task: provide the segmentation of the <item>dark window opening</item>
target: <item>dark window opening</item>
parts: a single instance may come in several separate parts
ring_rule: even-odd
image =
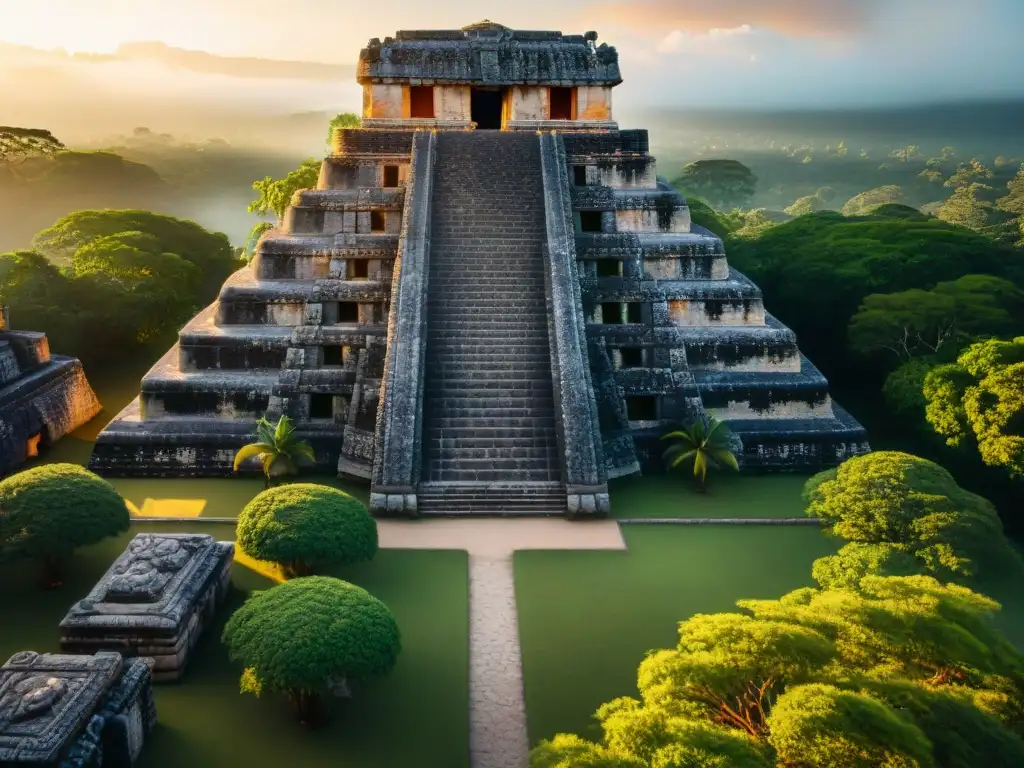
[[[221,397],[218,393],[208,392],[201,392],[191,393],[186,392],[182,393],[168,393],[160,396],[166,413],[174,415],[185,415],[209,413],[216,413],[221,403]]]
[[[265,412],[269,403],[269,395],[265,395],[258,393],[237,393],[232,396],[232,403],[236,412],[261,413]]]
[[[385,232],[386,228],[386,217],[384,211],[370,211],[370,231],[376,233]]]
[[[581,232],[600,233],[603,231],[603,214],[599,211],[580,211]]]
[[[399,186],[399,167],[394,165],[385,165],[383,168],[383,182],[382,186],[386,188],[394,188]]]
[[[641,348],[620,348],[621,360],[621,368],[640,368],[644,366],[643,357],[644,350]]]
[[[356,302],[338,302],[338,314],[337,323],[359,323],[359,304]]]
[[[550,88],[550,119],[555,120],[572,120],[574,88]]]
[[[600,305],[601,311],[601,322],[604,324],[622,324],[622,318],[621,305],[618,303],[603,303]]]
[[[658,419],[657,410],[657,396],[635,396],[626,398],[627,416],[629,421],[653,421]]]
[[[410,118],[433,119],[435,115],[434,110],[434,95],[432,86],[412,86],[410,89]]]
[[[587,186],[587,171],[586,166],[574,166],[574,184],[578,187]]]
[[[629,303],[627,306],[627,323],[643,323],[642,310],[642,305],[639,303]]]
[[[338,345],[323,346],[323,366],[343,366],[343,347]]]
[[[503,92],[498,89],[488,89],[472,88],[471,93],[471,120],[477,124],[477,129],[484,130],[500,130],[502,126]]]
[[[348,261],[349,269],[349,279],[364,279],[368,278],[368,270],[369,262],[365,259],[354,259]]]
[[[309,415],[310,419],[333,419],[334,413],[334,396],[330,394],[312,394],[310,397],[310,404]]]
[[[617,260],[607,259],[596,261],[597,277],[618,277],[622,275],[622,262]]]

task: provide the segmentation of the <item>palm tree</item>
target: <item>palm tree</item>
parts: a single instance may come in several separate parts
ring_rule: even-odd
[[[738,461],[730,449],[729,432],[725,424],[712,416],[696,421],[685,431],[674,431],[662,436],[663,440],[672,439],[680,441],[668,447],[664,454],[673,469],[693,458],[694,476],[697,480],[699,492],[706,492],[706,481],[709,464],[718,467],[726,467],[739,471]]]
[[[298,439],[291,419],[287,415],[282,415],[275,426],[264,417],[257,422],[257,442],[244,445],[235,456],[233,469],[237,472],[242,463],[251,458],[256,457],[260,459],[265,480],[265,489],[270,487],[273,476],[298,474],[298,459],[305,459],[315,463],[315,453],[307,441]]]

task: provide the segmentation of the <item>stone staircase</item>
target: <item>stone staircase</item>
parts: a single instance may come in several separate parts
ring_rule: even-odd
[[[539,143],[535,133],[485,132],[443,132],[438,134],[429,267],[423,445],[424,466],[417,499],[421,513],[565,514],[566,500],[557,441],[544,276],[546,234]]]

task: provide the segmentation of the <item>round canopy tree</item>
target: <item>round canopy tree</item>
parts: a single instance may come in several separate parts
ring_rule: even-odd
[[[50,588],[61,585],[59,566],[78,547],[89,545],[128,530],[130,515],[124,500],[111,484],[81,466],[72,464],[51,464],[37,467],[18,473],[0,482],[0,562],[24,558],[35,560],[43,567],[44,584]]]
[[[260,696],[264,692],[283,694],[305,724],[316,724],[321,718],[323,697],[330,693],[348,693],[348,683],[384,676],[393,668],[401,649],[400,631],[394,617],[386,605],[362,588],[341,580],[322,576],[314,576],[283,583],[268,590],[254,593],[229,619],[222,636],[231,660],[245,665],[240,690]]]
[[[343,565],[372,559],[379,547],[376,523],[363,504],[348,494],[328,486],[303,483],[297,483],[269,489],[256,496],[240,513],[237,525],[237,542],[243,551],[255,558],[281,564],[287,574],[294,576],[308,575],[317,569],[333,565]]]

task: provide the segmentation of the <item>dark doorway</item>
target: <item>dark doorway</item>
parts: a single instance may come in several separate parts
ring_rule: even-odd
[[[503,92],[499,89],[492,89],[472,88],[471,93],[471,120],[477,124],[477,129],[486,130],[501,130],[502,123]]]
[[[573,120],[573,114],[574,88],[553,87],[549,89],[550,97],[550,119],[555,120]]]
[[[434,107],[434,95],[432,86],[414,86],[410,88],[410,118],[431,119],[435,118]]]

